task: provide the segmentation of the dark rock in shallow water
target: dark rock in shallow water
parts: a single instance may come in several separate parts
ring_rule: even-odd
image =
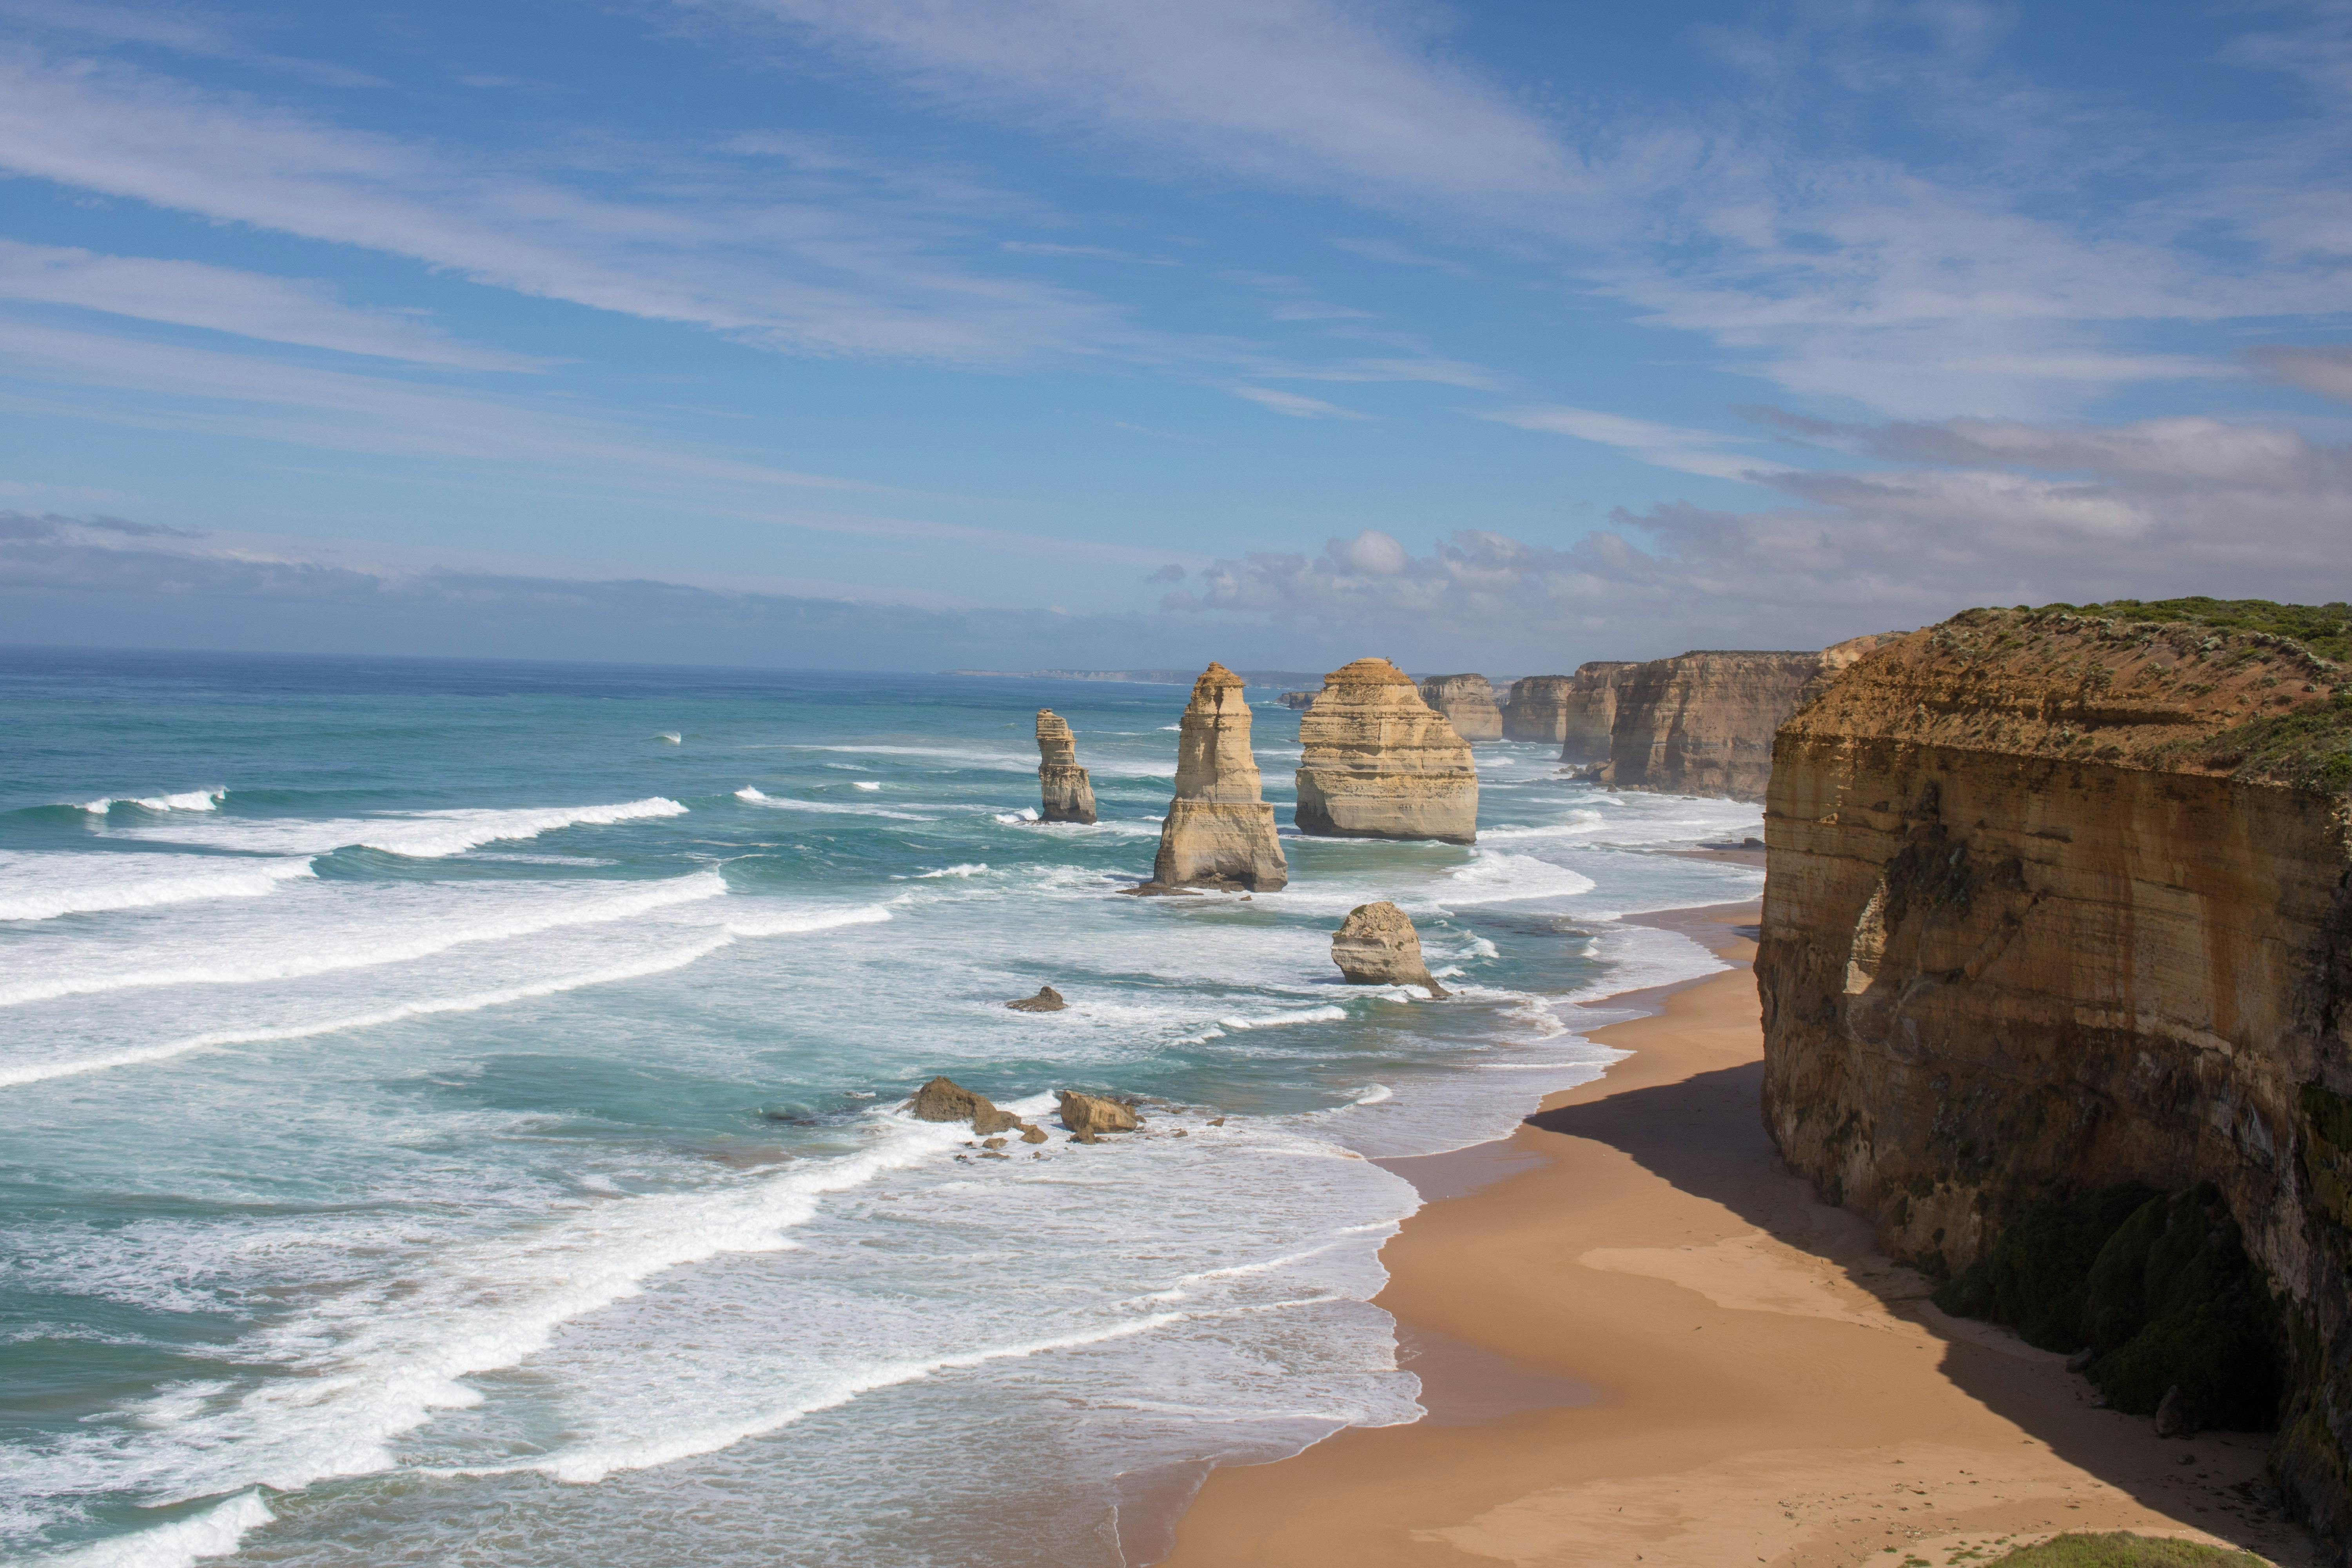
[[[987,1134],[1006,1131],[1021,1125],[1018,1119],[994,1106],[986,1097],[963,1088],[942,1075],[927,1082],[909,1101],[908,1110],[919,1121],[941,1122],[970,1121],[977,1132]]]
[[[1007,1002],[1004,1005],[1010,1009],[1028,1012],[1046,1012],[1065,1010],[1067,1005],[1060,994],[1049,985],[1045,985],[1033,996]]]
[[[1114,1100],[1065,1090],[1058,1091],[1059,1113],[1064,1125],[1072,1131],[1076,1142],[1092,1142],[1099,1132],[1134,1131],[1140,1123],[1132,1109]]]

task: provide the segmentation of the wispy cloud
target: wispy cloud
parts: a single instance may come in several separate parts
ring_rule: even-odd
[[[1248,385],[1234,385],[1227,389],[1234,395],[1276,413],[1297,418],[1363,420],[1372,416],[1311,397],[1266,387]]]
[[[178,260],[100,255],[83,249],[28,245],[0,238],[0,299],[74,307],[131,318],[196,327],[253,339],[455,369],[514,372],[543,370],[546,362],[451,342],[410,314],[356,310],[340,303],[325,285]]]
[[[1171,259],[1143,257],[1108,247],[1090,246],[1076,246],[1042,242],[1002,241],[997,248],[1008,254],[1062,258],[1098,260],[1118,263],[1171,268],[1181,265]]]
[[[1621,449],[1643,461],[1663,468],[1720,479],[1759,479],[1787,471],[1789,464],[1720,449],[1751,443],[1753,438],[1671,426],[1630,416],[1564,405],[1538,405],[1480,412],[1476,416],[1523,429],[1561,435]]]
[[[1363,258],[1391,265],[1433,269],[1466,279],[1478,276],[1474,269],[1459,262],[1422,253],[1394,240],[1374,237],[1333,237],[1329,242],[1334,247]]]

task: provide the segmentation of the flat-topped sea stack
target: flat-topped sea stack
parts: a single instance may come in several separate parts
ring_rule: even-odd
[[[1041,818],[1048,822],[1068,822],[1091,825],[1097,822],[1097,809],[1087,770],[1076,763],[1074,736],[1066,721],[1048,709],[1041,709],[1036,715],[1035,735],[1040,752]]]
[[[1251,749],[1251,713],[1241,678],[1213,661],[1196,681],[1181,721],[1175,795],[1166,816],[1154,868],[1153,884],[1160,888],[1203,886],[1265,891],[1282,889],[1289,879],[1272,807],[1263,801],[1261,776]]]
[[[1824,665],[1822,650],[1697,651],[1641,664],[1621,673],[1615,680],[1615,712],[1603,782],[1623,788],[1762,801],[1771,770],[1774,732],[1794,710]]]
[[[1466,742],[1504,739],[1504,720],[1489,682],[1479,673],[1423,677],[1418,688],[1427,706],[1444,715],[1458,737]]]
[[[1475,842],[1479,784],[1470,750],[1444,717],[1426,705],[1415,682],[1385,658],[1360,658],[1326,676],[1324,687],[1299,720],[1303,759],[1297,774],[1297,826],[1314,836]]]

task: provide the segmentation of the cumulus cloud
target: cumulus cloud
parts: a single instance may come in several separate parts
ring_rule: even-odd
[[[1788,504],[1743,512],[1675,503],[1613,513],[1608,526],[1560,548],[1481,531],[1459,531],[1420,555],[1379,530],[1329,541],[1318,555],[1268,552],[1220,561],[1162,602],[1167,609],[1234,622],[1262,618],[1329,643],[1372,624],[1410,651],[1480,656],[1506,669],[1533,669],[1588,657],[1650,657],[1694,646],[1811,647],[1865,631],[1925,624],[1972,605],[2202,594],[2325,601],[2352,595],[2344,520],[2352,514],[2352,447],[2319,443],[2283,427],[2185,419],[2104,427],[1958,420],[1932,425],[1845,426],[1789,419],[1798,432],[1911,466],[1880,470],[1790,470],[1759,479],[1788,496]]]

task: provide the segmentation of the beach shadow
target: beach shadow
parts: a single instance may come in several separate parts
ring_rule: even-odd
[[[1898,1317],[1920,1325],[1945,1342],[1939,1370],[1953,1384],[2071,1463],[2152,1510],[2259,1552],[2278,1554],[2282,1532],[2301,1533],[2248,1490],[2225,1503],[2217,1491],[2202,1505],[2185,1497],[2183,1486],[2223,1450],[2231,1462],[2210,1468],[2241,1469],[2269,1443],[2268,1434],[2209,1434],[2189,1442],[2163,1442],[2141,1420],[2095,1408],[2089,1384],[2063,1370],[2061,1357],[2032,1349],[1998,1327],[1945,1317],[1927,1299],[1931,1282],[1880,1253],[1865,1219],[1820,1201],[1808,1182],[1786,1170],[1762,1127],[1760,1060],[1538,1112],[1524,1120],[1542,1131],[1593,1141],[1621,1152],[1684,1193],[1716,1203],[1777,1241],[1822,1260]],[[2186,1466],[2180,1457],[2192,1453],[2205,1462]]]

